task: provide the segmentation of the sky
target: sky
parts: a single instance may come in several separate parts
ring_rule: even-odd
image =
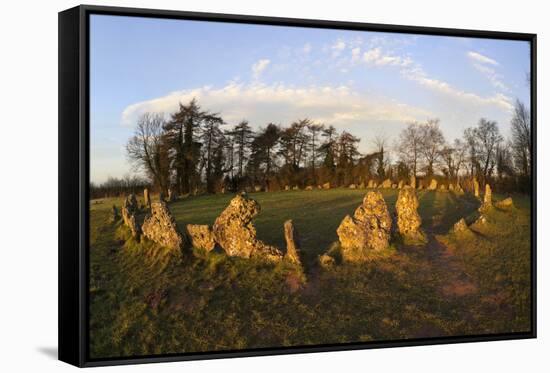
[[[100,15],[92,15],[90,22],[90,163],[91,182],[102,183],[109,177],[120,177],[133,172],[125,154],[125,145],[133,133],[137,117],[146,112],[159,112],[168,115],[177,109],[179,102],[186,103],[195,97],[203,109],[220,113],[229,128],[246,118],[255,130],[271,123],[286,125],[305,117],[349,132],[361,138],[359,149],[363,153],[373,150],[375,137],[385,137],[391,145],[409,122],[438,118],[447,141],[461,137],[464,129],[475,125],[481,117],[497,121],[503,135],[508,138],[514,102],[518,99],[529,105],[530,94],[527,79],[530,69],[530,51],[528,42],[472,38],[238,24]]]

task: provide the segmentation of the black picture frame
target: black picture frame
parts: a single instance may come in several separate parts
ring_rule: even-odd
[[[58,249],[59,271],[59,319],[59,360],[81,367],[193,360],[318,352],[393,347],[536,338],[537,303],[536,292],[536,189],[537,177],[536,166],[537,80],[537,38],[536,34],[377,24],[335,21],[268,17],[145,9],[80,5],[59,13],[59,130],[59,245]],[[213,352],[98,359],[90,359],[88,352],[88,285],[89,273],[88,263],[89,139],[89,17],[93,14],[114,15],[208,21],[334,29],[377,31],[395,33],[440,35],[528,41],[531,46],[531,120],[533,152],[531,198],[531,304],[531,328],[529,332],[415,339],[289,347]]]

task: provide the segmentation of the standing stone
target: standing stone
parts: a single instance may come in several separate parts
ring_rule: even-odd
[[[411,240],[416,243],[419,241],[424,241],[424,235],[420,228],[422,220],[417,211],[419,204],[415,191],[412,187],[406,186],[399,192],[396,204],[398,230],[405,240]]]
[[[254,200],[247,197],[245,193],[234,197],[226,208],[215,221],[213,228],[215,240],[224,250],[230,256],[237,256],[247,258],[254,256],[260,256],[272,260],[278,260],[282,259],[283,255],[278,249],[264,243],[256,238],[256,230],[252,223],[252,219],[260,212],[260,205]]]
[[[386,179],[386,181],[385,179],[381,185],[381,188],[385,188],[388,189],[392,187],[392,183],[390,179]]]
[[[174,192],[170,187],[168,190],[168,202],[174,202],[176,200],[176,196]]]
[[[312,191],[313,190],[313,186],[309,185],[304,189],[307,191]]]
[[[474,195],[475,197],[479,198],[480,195],[479,190],[479,184],[476,178],[473,179]]]
[[[254,186],[255,193],[256,192],[260,192],[262,191],[262,187],[258,185]]]
[[[391,218],[385,202],[381,193],[377,191],[371,191],[364,197],[362,205],[355,210],[353,217],[347,215],[343,220],[337,230],[342,250],[342,256],[345,261],[360,261],[366,259],[370,250],[381,250],[386,248],[389,243],[391,228]]]
[[[187,233],[190,239],[192,246],[196,248],[202,249],[208,252],[212,251],[215,247],[215,242],[214,235],[212,231],[208,225],[204,225],[188,224],[186,227]]]
[[[293,190],[299,190],[299,186],[295,185],[292,189]]]
[[[110,222],[117,222],[119,219],[119,215],[118,210],[114,204],[113,203],[112,210],[110,220]]]
[[[285,185],[285,191],[289,191],[290,190],[290,186],[289,185]]]
[[[373,181],[372,179],[368,181],[367,187],[369,188],[373,188]]]
[[[416,179],[415,175],[411,175],[410,180],[410,186],[414,189],[416,189]]]
[[[361,182],[359,186],[360,189],[365,189],[366,187],[365,182]]]
[[[450,183],[449,186],[449,191],[454,191],[454,187],[452,183]]]
[[[505,199],[495,203],[495,206],[502,209],[509,209],[513,207],[514,207],[513,201],[511,197],[509,197]]]
[[[437,184],[438,184],[436,179],[432,179],[428,188],[428,190],[436,190],[437,188]]]
[[[398,189],[402,189],[404,184],[403,180],[400,180],[398,184]]]
[[[145,188],[143,194],[144,192],[144,203],[147,208],[150,208],[151,204],[150,196],[148,188]]]
[[[286,243],[286,251],[285,258],[293,263],[297,264],[301,264],[300,255],[300,243],[299,236],[293,224],[293,220],[287,220],[284,224],[284,232]]]
[[[461,218],[458,222],[453,225],[453,233],[461,233],[469,231],[469,228],[464,219],[465,218]]]
[[[397,183],[396,185],[395,183],[391,185],[392,190],[393,189],[397,189]]]
[[[331,186],[330,182],[325,183],[323,185],[323,189],[330,189],[331,187]]]
[[[447,190],[447,189],[445,185],[443,184],[441,184],[439,189],[441,190],[439,191],[446,192]]]
[[[178,230],[176,222],[171,213],[166,202],[160,201],[151,204],[151,211],[145,218],[142,228],[143,235],[150,240],[171,250],[176,251],[183,249],[185,242],[185,238]]]
[[[480,212],[485,212],[491,209],[492,207],[492,192],[491,188],[489,184],[485,184],[485,191],[483,203],[479,209]]]
[[[356,189],[356,185],[354,184],[350,184],[349,187],[351,189]]]
[[[140,228],[136,220],[135,216],[139,209],[137,199],[134,193],[128,195],[123,203],[122,208],[122,216],[124,224],[130,229],[133,237],[139,239],[140,232]]]

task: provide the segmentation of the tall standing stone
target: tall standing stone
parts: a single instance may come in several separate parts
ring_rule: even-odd
[[[415,191],[412,187],[406,186],[399,192],[396,204],[398,230],[405,240],[405,242],[412,241],[416,243],[419,241],[424,241],[424,235],[420,228],[422,220],[417,211],[419,204]]]
[[[137,199],[134,193],[128,195],[124,201],[122,207],[121,212],[122,210],[122,216],[124,224],[130,229],[133,237],[139,239],[140,232],[140,228],[136,220],[136,214],[139,209]]]
[[[287,220],[284,224],[284,232],[286,243],[286,251],[285,258],[291,262],[297,264],[301,264],[300,255],[300,242],[298,233],[295,228],[292,220]]]
[[[212,251],[215,247],[215,241],[214,236],[212,231],[208,225],[203,225],[189,224],[186,226],[187,234],[193,247],[205,250],[207,252]]]
[[[148,188],[145,188],[144,191],[144,204],[149,208],[151,207],[151,203],[150,196]]]
[[[416,189],[416,179],[415,175],[411,175],[410,180],[410,184],[411,188]]]
[[[386,179],[386,181],[385,179],[381,185],[381,189],[382,188],[388,189],[392,187],[392,183],[390,179]]]
[[[479,209],[480,212],[485,212],[489,210],[493,206],[492,203],[492,192],[491,188],[489,184],[485,184],[485,191],[483,203]]]
[[[343,220],[337,230],[337,232],[341,246],[343,259],[347,261],[362,261],[368,257],[369,251],[374,250],[381,250],[388,247],[391,230],[391,218],[387,206],[381,193],[377,191],[371,191],[364,197],[363,202],[355,211],[353,217],[348,215]]]
[[[184,245],[186,241],[184,236],[178,231],[177,224],[170,211],[167,204],[162,201],[151,203],[151,211],[145,218],[142,227],[143,235],[154,242],[167,248],[175,251],[183,249]]]
[[[438,184],[436,179],[432,179],[430,183],[430,184],[427,189],[430,190],[436,190]]]
[[[245,193],[234,197],[226,208],[215,221],[213,227],[213,231],[216,242],[220,245],[229,256],[237,256],[247,258],[257,256],[272,260],[278,260],[282,259],[283,255],[277,248],[267,245],[256,238],[256,230],[252,223],[252,219],[260,212],[260,205],[254,200],[247,197]]]
[[[479,184],[476,178],[474,178],[473,181],[474,193],[475,197],[479,198],[480,197],[479,188]]]

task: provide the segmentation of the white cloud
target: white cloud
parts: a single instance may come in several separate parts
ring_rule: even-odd
[[[413,61],[408,57],[403,57],[395,55],[388,54],[383,52],[380,48],[373,48],[363,53],[362,60],[366,63],[371,65],[380,66],[399,66],[404,67],[410,65]],[[353,57],[353,50],[352,52],[352,59]]]
[[[447,82],[432,78],[427,75],[422,68],[417,65],[413,68],[403,69],[401,72],[404,77],[408,79],[416,82],[425,87],[442,94],[474,105],[481,106],[487,105],[496,106],[506,111],[510,111],[513,110],[513,102],[511,98],[503,94],[499,93],[492,96],[484,97],[474,93],[461,90],[454,87]]]
[[[354,131],[367,128],[370,123],[384,124],[382,123],[399,124],[414,120],[422,120],[434,115],[432,113],[420,108],[363,93],[357,92],[347,86],[323,86],[295,87],[282,84],[268,85],[255,83],[243,84],[232,82],[221,88],[203,87],[173,92],[165,96],[141,102],[128,106],[122,114],[123,125],[132,125],[143,112],[163,112],[168,113],[176,110],[180,102],[187,102],[196,97],[202,107],[220,113],[228,124],[234,124],[245,118],[256,126],[261,126],[273,121],[287,124],[299,118],[308,117],[317,121],[343,128],[355,127]]]
[[[361,49],[358,47],[352,49],[352,62],[354,63],[358,61],[359,61],[360,57]]]
[[[346,43],[341,39],[338,39],[331,47],[332,53],[332,57],[338,57],[346,47]]]
[[[311,52],[312,48],[311,44],[310,43],[307,43],[303,46],[302,50],[305,54],[309,54]]]
[[[491,58],[474,51],[470,51],[466,53],[468,54],[467,55],[470,59],[483,64],[488,64],[496,66],[500,64],[495,60]]]
[[[263,72],[271,62],[269,59],[260,59],[260,60],[253,64],[252,67],[252,71],[254,79],[258,79]]]
[[[508,86],[502,82],[502,76],[496,72],[493,68],[481,64],[473,63],[474,68],[486,76],[486,77],[494,87],[502,91],[509,91]]]

